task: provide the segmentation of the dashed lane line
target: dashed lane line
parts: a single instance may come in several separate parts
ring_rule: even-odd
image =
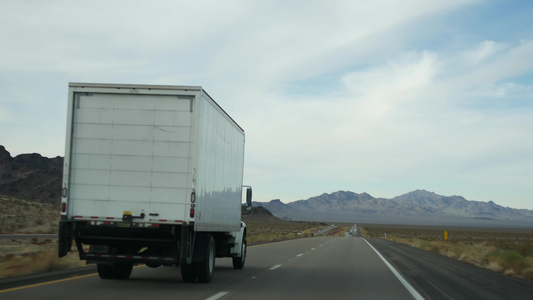
[[[206,299],[207,300],[216,300],[221,298],[229,293],[230,292],[225,291],[221,291],[223,292],[220,292]]]

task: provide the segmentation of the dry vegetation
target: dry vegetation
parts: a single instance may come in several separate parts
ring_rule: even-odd
[[[60,259],[57,255],[57,239],[50,239],[27,238],[23,239],[0,239],[0,278],[5,278],[45,272],[50,271],[83,266],[85,262],[80,261],[78,257],[77,252],[73,252],[66,256]]]
[[[253,243],[274,241],[313,236],[315,232],[328,225],[323,223],[309,222],[299,222],[282,220],[271,216],[257,215],[244,215],[243,220],[247,226],[247,243]]]
[[[10,277],[44,272],[48,271],[82,266],[85,263],[80,261],[76,252],[72,253],[66,257],[59,259],[57,256],[57,238],[25,238],[21,239],[0,239],[0,278],[5,278]],[[0,233],[5,234],[13,233],[22,234],[30,233],[43,234],[56,234],[58,230],[58,222],[60,217],[58,205],[45,204],[4,196],[0,196]]]
[[[0,196],[0,233],[45,233],[50,234],[57,233],[58,227],[58,223],[60,216],[60,209],[58,205],[53,205],[40,203],[4,196]]]
[[[364,237],[384,238],[413,246],[428,251],[433,252],[508,275],[533,280],[533,229],[506,229],[484,228],[429,228],[424,229],[420,227],[384,226],[369,225],[361,227],[361,232]],[[448,240],[444,240],[444,230],[448,231]]]

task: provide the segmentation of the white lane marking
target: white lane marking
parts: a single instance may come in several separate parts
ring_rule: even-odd
[[[276,265],[272,267],[268,270],[274,270],[282,266],[283,265]]]
[[[312,248],[311,251],[317,250],[316,249],[316,248]]]
[[[228,292],[222,291],[224,292],[220,292],[206,299],[207,300],[216,300],[228,294],[230,292]]]
[[[297,257],[299,257],[303,256],[303,254],[298,254]]]
[[[375,249],[367,240],[363,238],[363,239],[376,253],[386,265],[398,279],[410,293],[416,300],[424,300],[424,298],[406,281],[401,274],[399,274],[393,266]]]

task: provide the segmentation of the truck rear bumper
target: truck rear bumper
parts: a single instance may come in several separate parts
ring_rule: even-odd
[[[111,262],[129,262],[149,264],[161,264],[165,265],[167,264],[171,265],[178,264],[179,262],[178,258],[160,256],[162,257],[154,256],[130,255],[104,254],[85,253],[80,254],[80,259],[85,260],[89,263],[104,262],[108,261]]]
[[[99,225],[91,225],[86,221],[61,221],[60,226],[62,233],[60,232],[59,255],[65,255],[70,249],[68,242],[74,240],[78,251],[80,259],[85,260],[90,263],[111,262],[127,262],[168,265],[179,264],[180,260],[180,240],[182,233],[182,225],[164,225],[156,227],[141,228],[137,227],[123,227]]]

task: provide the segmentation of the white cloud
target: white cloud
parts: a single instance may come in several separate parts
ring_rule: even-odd
[[[207,8],[193,1],[154,1],[149,4],[143,1],[95,1],[80,3],[68,1],[55,1],[44,3],[31,2],[11,4],[1,13],[2,35],[11,42],[4,44],[0,67],[5,70],[18,71],[56,71],[78,74],[82,70],[101,74],[109,71],[130,70],[147,67],[156,55],[167,56],[189,51],[203,51],[202,46],[209,46],[209,40],[213,39],[231,24],[232,10],[227,10],[222,14],[218,12],[233,3],[216,1],[210,2]],[[185,62],[190,56],[178,59]]]
[[[483,41],[477,49],[465,51],[464,55],[466,62],[475,64],[483,61],[492,57],[503,50],[509,47],[509,45],[502,43],[497,43],[493,41]]]
[[[386,65],[368,70],[352,72],[346,75],[341,79],[353,98],[363,98],[356,110],[364,112],[361,117],[370,116],[368,117],[383,119],[389,113],[394,113],[398,105],[413,98],[413,94],[430,84],[438,70],[437,60],[437,56],[429,52],[425,51],[421,53],[409,53],[403,56],[398,62],[394,60],[390,59]]]
[[[495,83],[501,80],[510,79],[514,77],[530,71],[533,67],[533,41],[522,41],[521,43],[513,47],[509,46],[506,51],[501,51],[496,57],[484,64],[479,65],[464,71],[464,74],[451,78],[450,83],[463,86],[470,85],[478,86],[484,84],[488,84]]]

